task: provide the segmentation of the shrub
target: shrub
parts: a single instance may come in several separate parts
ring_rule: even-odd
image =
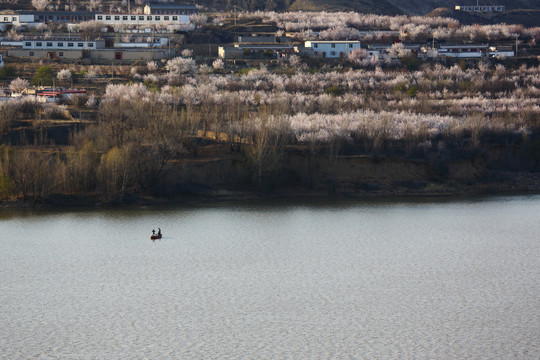
[[[33,77],[32,78],[32,84],[35,85],[52,85],[54,74],[52,68],[49,66],[40,66],[36,71]]]

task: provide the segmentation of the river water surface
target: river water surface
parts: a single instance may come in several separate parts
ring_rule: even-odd
[[[278,202],[267,204],[229,204],[138,209],[51,211],[0,210],[0,359],[423,359],[540,359],[540,196],[516,196],[454,201],[301,202]],[[154,242],[148,239],[152,229],[163,229],[164,238]]]

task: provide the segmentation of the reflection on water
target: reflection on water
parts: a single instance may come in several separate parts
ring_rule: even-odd
[[[540,215],[540,196],[528,196],[452,201],[315,201],[298,203],[279,201],[261,204],[227,204],[150,208],[58,211],[0,211],[0,349],[5,359],[50,358],[88,359],[179,358],[302,358],[540,358],[540,275]],[[165,238],[155,241],[148,240],[152,229],[162,228]]]

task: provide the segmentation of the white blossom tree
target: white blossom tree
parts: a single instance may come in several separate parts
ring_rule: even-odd
[[[222,59],[218,58],[219,59],[214,60],[212,64],[213,68],[217,70],[222,70],[224,67],[224,63]]]
[[[29,82],[27,80],[19,78],[15,78],[17,79],[12,80],[9,86],[10,90],[15,93],[19,93],[21,92],[29,86]]]
[[[32,0],[31,5],[39,11],[41,11],[45,10],[48,6],[50,2],[49,0]]]
[[[72,74],[70,70],[68,69],[62,69],[62,70],[58,72],[57,77],[58,80],[68,82],[72,80]]]

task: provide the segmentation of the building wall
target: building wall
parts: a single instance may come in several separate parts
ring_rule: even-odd
[[[60,60],[65,59],[69,60],[80,59],[83,57],[83,50],[68,50],[66,51],[50,49],[48,50],[26,49],[8,49],[8,56],[16,58],[31,58],[52,59],[56,59]]]
[[[114,25],[143,26],[177,24],[189,24],[190,20],[188,15],[145,15],[111,14],[95,14],[95,20],[107,25],[116,26]]]
[[[67,23],[78,23],[93,20],[95,13],[91,12],[58,12],[50,11],[48,12],[36,12],[33,14],[23,14],[26,15],[33,15],[34,21],[39,22],[43,22],[50,23],[54,22]]]
[[[88,60],[92,63],[98,63],[111,64],[111,62],[120,63],[129,63],[140,60],[146,61],[151,60],[159,60],[168,58],[168,50],[156,50],[152,51],[136,50],[125,50],[121,49],[109,50],[110,49],[93,51],[75,50],[61,51],[52,49],[48,50],[18,49],[8,49],[8,56],[15,58],[52,59],[50,60],[75,60],[84,58]]]
[[[133,62],[139,60],[160,60],[168,57],[168,50],[155,50],[151,51],[137,50],[130,50],[116,49],[114,50],[100,50],[89,52],[91,60],[100,62],[106,61],[110,63],[111,61],[120,62]]]
[[[457,5],[459,6],[455,6],[455,10],[459,11],[476,12],[501,12],[505,11],[505,6],[500,5],[488,6],[467,6]]]
[[[19,15],[11,14],[0,14],[0,23],[9,24],[19,24]]]
[[[341,41],[331,42],[307,41],[304,46],[310,48],[314,51],[314,56],[321,56],[327,58],[337,58],[342,57],[353,50],[361,47],[361,43],[357,41],[351,42]]]
[[[198,14],[199,12],[197,8],[186,8],[181,6],[176,8],[166,7],[160,7],[159,4],[147,4],[144,8],[144,14],[148,15],[153,14],[170,14],[185,15]]]
[[[28,40],[22,41],[22,49],[31,49],[46,50],[48,49],[53,50],[57,49],[61,51],[62,50],[91,50],[103,48],[105,47],[105,40],[86,41],[79,39],[41,39],[39,40]]]

